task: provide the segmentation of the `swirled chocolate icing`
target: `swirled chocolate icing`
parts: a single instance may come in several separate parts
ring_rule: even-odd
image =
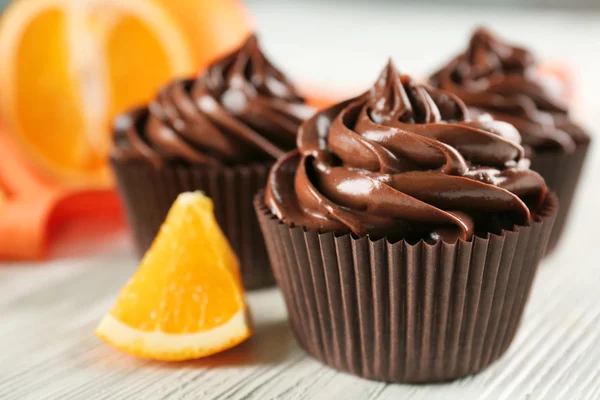
[[[567,106],[554,95],[537,71],[535,59],[531,53],[525,49],[513,46],[501,41],[485,29],[480,28],[475,31],[465,52],[457,56],[431,77],[430,84],[441,89],[452,92],[458,96],[475,112],[487,112],[496,119],[507,122],[515,126],[522,136],[524,146],[529,147],[534,151],[552,150],[573,151],[578,143],[587,141],[588,137],[582,128],[570,120]]]
[[[261,51],[255,36],[250,36],[238,50],[212,64],[205,73],[194,79],[178,80],[168,84],[148,106],[133,111],[118,118],[115,124],[115,143],[113,158],[144,158],[158,166],[168,159],[203,165],[233,165],[274,160],[294,147],[298,128],[301,122],[314,113],[282,73],[274,67]]]
[[[528,168],[530,162],[524,158],[518,132],[509,124],[486,118],[471,120],[466,107],[455,95],[419,84],[406,75],[401,75],[390,61],[372,89],[362,95],[339,104],[318,113],[301,126],[298,138],[298,148],[278,161],[271,171],[265,195],[266,206],[282,221],[312,229],[395,239],[467,239],[476,234],[485,234],[511,228],[516,224],[527,224],[538,206],[545,198],[547,191],[543,178]]]

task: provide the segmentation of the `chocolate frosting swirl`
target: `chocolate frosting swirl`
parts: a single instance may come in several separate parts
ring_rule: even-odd
[[[271,171],[265,195],[266,206],[282,221],[312,229],[385,237],[392,240],[445,239],[451,241],[511,228],[516,224],[526,224],[532,219],[532,212],[545,198],[547,189],[543,179],[535,172],[528,169],[529,163],[524,157],[518,132],[509,124],[485,118],[471,120],[465,105],[454,95],[419,84],[406,75],[401,75],[390,61],[370,91],[318,113],[301,126],[298,138],[298,148],[278,161]]]
[[[301,122],[313,114],[313,110],[307,106],[284,75],[271,64],[260,50],[256,37],[252,34],[239,49],[212,64],[205,73],[194,79],[178,80],[168,84],[148,106],[130,112],[117,119],[115,126],[115,148],[112,156],[117,158],[130,157],[144,158],[160,166],[165,159],[182,161],[203,165],[232,165],[275,160],[294,147],[298,128]]]
[[[570,120],[567,106],[554,95],[536,70],[536,63],[532,54],[525,49],[513,46],[501,41],[485,29],[480,28],[475,31],[465,52],[457,56],[431,77],[430,82],[433,86],[453,93],[461,98],[475,112],[485,112],[491,114],[493,118],[513,124],[521,134],[523,139],[523,145],[536,151],[551,150],[573,151],[578,143],[585,142],[588,137],[584,130]]]

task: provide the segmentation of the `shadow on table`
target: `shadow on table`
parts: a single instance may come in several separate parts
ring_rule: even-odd
[[[165,363],[166,368],[177,368],[183,366],[187,367],[208,368],[215,368],[232,366],[257,365],[267,365],[280,363],[290,356],[292,353],[300,351],[296,343],[291,329],[287,320],[280,320],[257,325],[254,328],[254,334],[249,340],[233,348],[226,351],[203,359],[185,362],[177,364],[173,363]]]
[[[136,359],[124,354],[117,358],[113,357],[103,357],[106,361],[110,360],[111,364],[118,363],[120,368],[139,368],[142,364],[167,369],[198,368],[221,368],[279,364],[294,353],[301,351],[297,345],[287,320],[277,320],[255,325],[253,336],[245,342],[233,348],[218,354],[197,360],[178,362],[154,362],[140,359]],[[103,354],[117,351],[103,344],[104,349]]]

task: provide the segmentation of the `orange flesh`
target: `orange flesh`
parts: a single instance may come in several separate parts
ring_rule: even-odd
[[[173,76],[168,61],[167,56],[151,31],[136,18],[129,16],[122,16],[112,29],[106,41],[105,48],[107,58],[111,98],[109,116],[111,120],[119,113],[132,107],[150,101],[160,87]]]
[[[99,154],[94,154],[86,141],[86,136],[81,134],[84,130],[81,108],[82,100],[76,83],[69,75],[67,36],[65,14],[60,9],[49,9],[37,15],[25,29],[18,48],[15,70],[16,80],[16,116],[21,134],[32,150],[53,164],[76,170],[87,170],[99,167],[104,162]],[[44,38],[44,44],[40,45],[40,38]]]
[[[233,49],[246,37],[251,28],[244,8],[235,0],[147,0],[95,0],[90,2],[77,0],[16,0],[4,12],[0,26],[0,43],[3,57],[0,61],[1,112],[9,134],[13,135],[35,169],[56,183],[80,186],[104,187],[111,184],[109,169],[106,162],[110,144],[110,127],[115,116],[129,108],[147,103],[163,85],[175,78],[187,76],[204,67],[207,61]]]
[[[154,0],[159,4],[169,10],[185,31],[190,41],[197,66],[203,69],[211,62],[236,48],[252,32],[253,28],[247,11],[241,2],[236,0]]]
[[[180,75],[190,74],[195,70],[188,41],[184,33],[166,10],[152,3],[135,0],[100,0],[92,2],[67,2],[60,0],[20,0],[13,3],[5,12],[0,27],[0,41],[4,56],[0,64],[0,86],[2,93],[1,112],[9,133],[15,137],[34,167],[55,182],[103,187],[111,183],[107,160],[111,134],[110,127],[115,116],[131,107],[147,103],[161,86]]]
[[[223,324],[245,307],[242,296],[243,291],[239,275],[236,258],[219,228],[212,214],[212,204],[202,208],[196,204],[179,206],[175,204],[152,247],[144,258],[138,270],[121,292],[115,306],[110,313],[124,324],[141,331],[156,331],[180,334],[207,331]]]

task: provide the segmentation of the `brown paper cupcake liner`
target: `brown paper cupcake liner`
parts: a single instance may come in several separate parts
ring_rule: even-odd
[[[532,157],[532,163],[531,168],[540,174],[545,180],[549,188],[556,193],[560,206],[556,219],[553,230],[550,236],[546,253],[550,253],[557,247],[560,238],[566,227],[572,202],[575,196],[577,186],[589,148],[589,142],[578,146],[575,152],[566,154],[557,152],[539,154]]]
[[[264,235],[276,280],[283,293],[292,328],[300,345],[315,358],[336,369],[370,379],[391,382],[430,382],[450,380],[478,372],[499,358],[508,349],[518,327],[540,259],[544,253],[557,210],[555,195],[550,195],[539,218],[529,226],[520,226],[497,235],[465,241],[410,244],[404,241],[391,243],[384,239],[372,240],[368,237],[357,238],[350,234],[320,233],[280,222],[264,205],[262,193],[255,198],[255,206]]]
[[[248,290],[273,285],[274,281],[270,268],[264,242],[253,207],[253,198],[266,184],[270,164],[259,164],[219,169],[196,166],[168,165],[158,168],[142,160],[117,161],[113,159],[112,164],[131,227],[138,252],[141,256],[150,246],[176,197],[182,192],[200,190],[213,200],[216,218],[223,231],[239,259],[243,283]]]

